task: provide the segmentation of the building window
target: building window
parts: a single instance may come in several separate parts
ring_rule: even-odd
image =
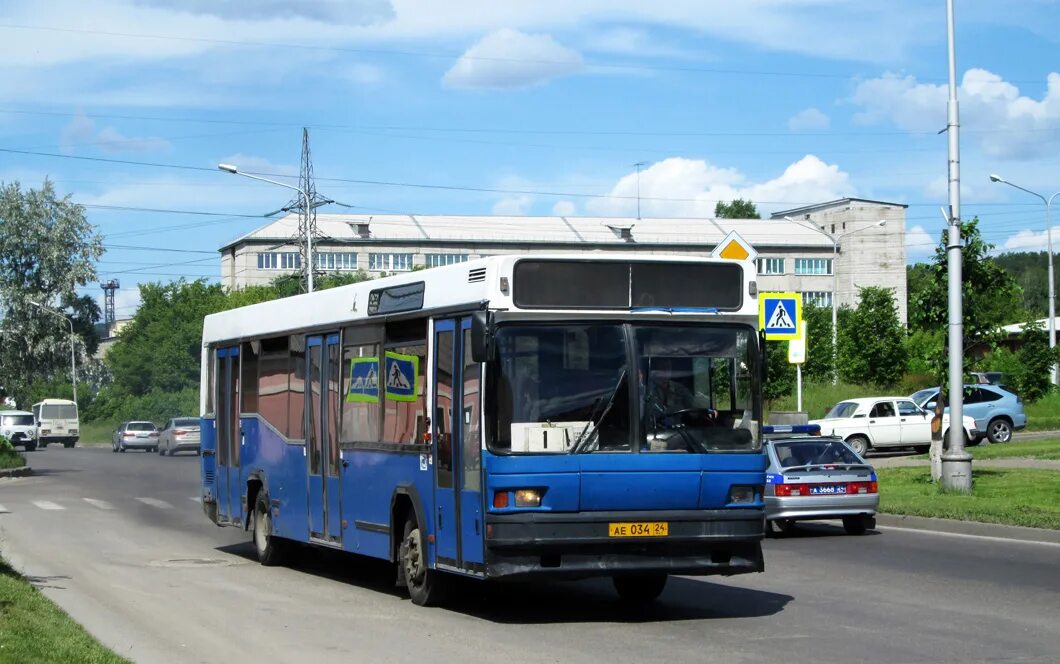
[[[832,259],[816,258],[795,258],[795,275],[832,275]]]
[[[269,270],[281,270],[300,269],[301,265],[301,260],[299,252],[261,252],[257,254],[257,263],[258,269]]]
[[[412,253],[369,253],[369,270],[374,271],[391,271],[396,272],[412,270]]]
[[[357,254],[352,252],[319,252],[314,254],[314,262],[317,270],[328,271],[355,271],[357,268]]]
[[[784,274],[785,264],[785,258],[759,258],[759,274],[767,275],[772,274]]]
[[[804,304],[810,304],[819,307],[828,308],[832,306],[832,293],[829,291],[804,291],[802,294]]]
[[[426,254],[426,266],[429,268],[444,266],[465,262],[469,259],[469,256],[464,254],[456,254],[451,253],[447,254]]]

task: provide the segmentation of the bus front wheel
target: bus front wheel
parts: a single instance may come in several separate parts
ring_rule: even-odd
[[[429,569],[422,533],[413,514],[405,522],[399,553],[399,562],[401,566],[403,578],[413,603],[419,606],[433,606],[441,602],[444,594],[444,580],[441,572]]]
[[[658,598],[664,590],[669,576],[664,573],[653,574],[628,575],[614,576],[612,579],[615,589],[622,600],[633,602],[649,602]]]

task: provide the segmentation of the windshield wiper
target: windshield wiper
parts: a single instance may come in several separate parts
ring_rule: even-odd
[[[605,407],[601,412],[598,421],[595,416],[596,412],[595,404],[588,421],[575,442],[572,446],[570,452],[572,454],[580,453],[582,448],[591,438],[591,433],[595,431],[599,423],[604,420],[614,403],[617,395],[620,390],[626,376],[626,369],[622,369],[616,385],[612,391]]]

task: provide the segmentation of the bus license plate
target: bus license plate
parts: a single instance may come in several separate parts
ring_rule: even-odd
[[[668,522],[613,522],[608,524],[609,537],[664,537],[668,536]]]

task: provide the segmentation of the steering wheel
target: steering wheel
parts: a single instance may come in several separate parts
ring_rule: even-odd
[[[676,418],[683,423],[691,415],[696,414],[700,415],[702,419],[708,423],[713,424],[716,420],[718,415],[716,410],[711,408],[687,408],[665,413],[662,418]]]

